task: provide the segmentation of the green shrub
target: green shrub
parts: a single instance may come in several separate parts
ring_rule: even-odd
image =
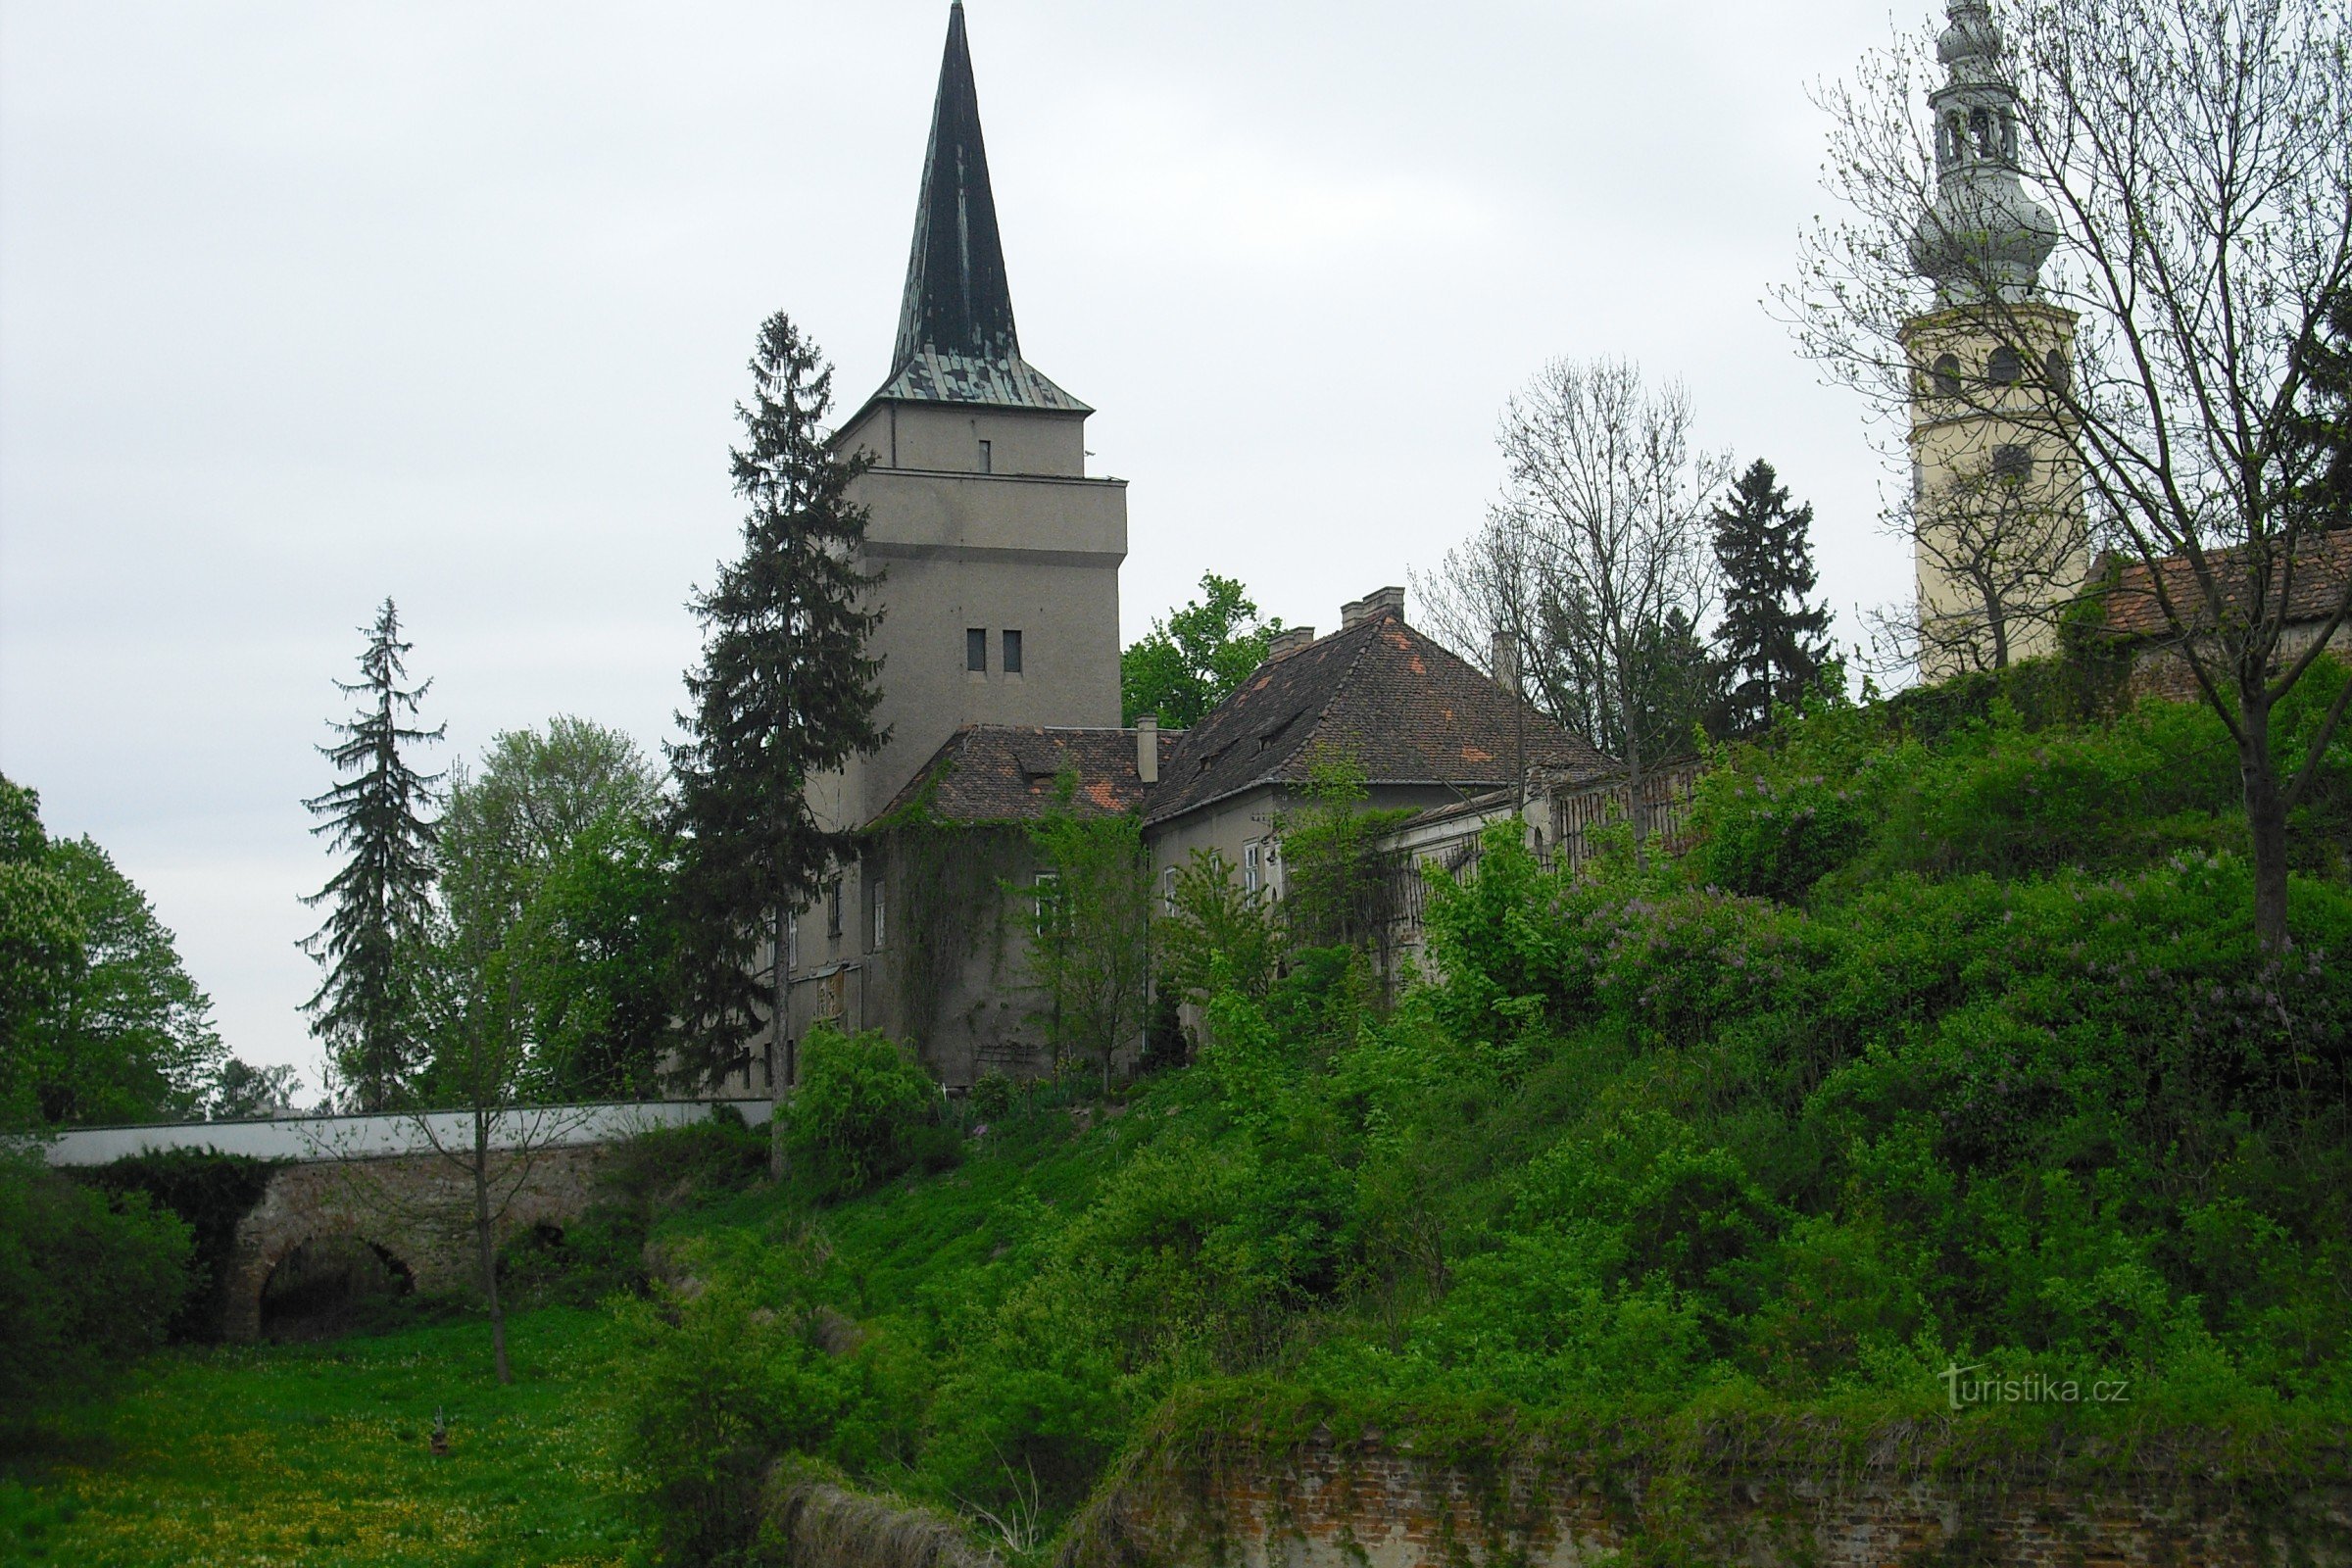
[[[18,1410],[99,1378],[161,1345],[190,1289],[191,1228],[138,1191],[110,1195],[65,1178],[23,1152],[0,1154],[0,1404]]]
[[[206,1149],[180,1149],[129,1155],[87,1173],[87,1181],[115,1196],[141,1191],[157,1206],[186,1222],[192,1232],[189,1290],[169,1330],[174,1340],[210,1340],[220,1335],[224,1301],[220,1292],[227,1275],[239,1224],[264,1196],[276,1163]]]
[[[693,1286],[623,1306],[621,1320],[634,1345],[623,1375],[623,1455],[660,1561],[695,1565],[753,1563],[757,1558],[757,1497],[766,1465],[782,1452],[819,1447],[848,1399],[847,1376],[815,1343],[790,1255],[737,1251],[732,1257],[696,1259],[703,1271]]]
[[[941,1095],[935,1083],[906,1050],[875,1030],[848,1037],[821,1025],[802,1040],[798,1083],[787,1104],[786,1140],[796,1176],[821,1197],[846,1197],[921,1163],[934,1168],[953,1163],[958,1147],[952,1129],[942,1128]]]

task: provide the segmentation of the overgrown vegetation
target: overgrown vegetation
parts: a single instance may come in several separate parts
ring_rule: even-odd
[[[2342,1290],[2352,1271],[2344,1041],[2352,1038],[2352,896],[2340,858],[2352,757],[2338,756],[2298,824],[2297,950],[2267,956],[2253,925],[2228,740],[2198,709],[2148,704],[2112,722],[2018,714],[2017,675],[1927,720],[1913,705],[1825,709],[1718,755],[1698,806],[1700,848],[1678,864],[1604,858],[1574,882],[1544,869],[1507,832],[1428,900],[1435,975],[1385,1007],[1360,948],[1293,949],[1269,983],[1210,953],[1198,964],[1208,1017],[1199,1061],[1091,1108],[992,1092],[985,1136],[952,1174],[895,1180],[852,1200],[799,1175],[667,1243],[681,1278],[636,1313],[640,1468],[662,1471],[659,1411],[704,1410],[716,1427],[670,1454],[688,1491],[650,1498],[674,1552],[755,1550],[734,1505],[759,1452],[782,1446],[962,1514],[1001,1546],[1043,1543],[1151,1422],[1227,1421],[1236,1409],[1413,1424],[1429,1453],[1481,1430],[1598,1431],[1595,1422],[1830,1419],[1832,1433],[1903,1418],[2001,1446],[2188,1433],[2304,1463],[2352,1411]],[[2025,1412],[1951,1407],[1957,1368],[2126,1391]]]

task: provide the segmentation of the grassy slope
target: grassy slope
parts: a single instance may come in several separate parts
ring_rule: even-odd
[[[612,1460],[610,1367],[618,1346],[608,1322],[596,1313],[552,1307],[512,1320],[515,1384],[502,1391],[491,1379],[487,1332],[478,1321],[445,1323],[330,1344],[181,1350],[158,1358],[116,1396],[60,1416],[57,1425],[0,1458],[0,1562],[50,1562],[113,1568],[171,1565],[607,1564],[622,1562],[632,1537]],[[437,1460],[426,1444],[436,1407],[447,1408],[453,1451]]]

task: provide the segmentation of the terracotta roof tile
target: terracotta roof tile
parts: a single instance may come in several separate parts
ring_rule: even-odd
[[[942,820],[964,822],[1027,821],[1045,816],[1058,801],[1058,778],[1065,768],[1075,772],[1078,786],[1070,807],[1080,816],[1134,810],[1144,801],[1145,789],[1138,771],[1136,731],[1118,728],[1067,728],[985,725],[959,728],[893,798],[876,822],[906,808],[928,791],[931,815]],[[1160,731],[1159,747],[1162,774],[1183,731]]]
[[[2348,577],[2352,577],[2352,530],[2339,530],[2303,540],[2284,618],[2290,623],[2324,621],[2341,602]],[[2135,561],[2121,564],[2116,584],[2106,595],[2105,624],[2112,633],[2136,637],[2169,637],[2171,630],[2153,586],[2154,580],[2147,563]],[[2160,561],[2165,590],[2178,612],[2192,617],[2203,614],[2205,600],[2186,557],[2173,556]],[[2243,548],[2210,551],[2206,557],[2225,586],[2244,592]],[[2232,584],[2230,573],[2239,574]]]

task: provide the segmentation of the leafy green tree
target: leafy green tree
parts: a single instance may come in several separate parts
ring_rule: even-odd
[[[691,1032],[692,1062],[708,1082],[740,1058],[744,1042],[760,1026],[749,971],[762,934],[781,956],[791,912],[810,903],[847,848],[846,835],[820,825],[807,799],[807,780],[879,748],[885,737],[872,720],[880,662],[865,652],[865,640],[880,618],[864,597],[879,579],[858,564],[867,513],[849,498],[850,485],[872,464],[869,454],[836,452],[820,425],[831,405],[831,368],[784,314],[764,321],[752,362],[754,399],[736,410],[747,439],[731,452],[734,491],[748,502],[741,557],[690,602],[705,636],[701,664],[685,677],[692,708],[678,716],[686,740],[669,749],[684,841],[680,907],[689,949],[684,1013]],[[767,1013],[782,1036],[787,981],[781,962],[771,963]],[[787,1044],[781,1081],[795,1080]]]
[[[1713,514],[1713,548],[1723,584],[1724,608],[1715,637],[1730,677],[1725,715],[1729,732],[1747,736],[1767,727],[1775,705],[1794,707],[1819,678],[1830,651],[1825,635],[1831,614],[1826,606],[1806,604],[1818,581],[1808,539],[1814,512],[1809,503],[1790,510],[1788,488],[1779,485],[1773,466],[1759,458],[1740,476]]]
[[[1310,759],[1305,807],[1280,813],[1276,822],[1284,879],[1282,912],[1291,943],[1300,948],[1345,946],[1370,951],[1386,941],[1394,911],[1395,868],[1378,848],[1378,840],[1413,812],[1409,809],[1367,809],[1368,784],[1365,769],[1353,756],[1324,754]]]
[[[1061,807],[1031,825],[1031,841],[1043,869],[1033,892],[1036,904],[1027,962],[1031,978],[1043,997],[1042,1012],[1057,1063],[1069,1053],[1091,1057],[1099,1062],[1103,1090],[1108,1093],[1113,1055],[1140,1032],[1150,992],[1152,862],[1135,813],[1078,816],[1070,808],[1076,777],[1065,774]]]
[[[54,1009],[33,1032],[31,1056],[42,1063],[39,1095],[43,1119],[52,1124],[145,1120],[194,1116],[226,1054],[211,1020],[211,1002],[183,970],[168,931],[138,889],[118,870],[104,850],[86,838],[53,844],[49,859],[72,893],[85,936]]]
[[[1159,989],[1175,998],[1202,1004],[1219,992],[1230,991],[1252,1000],[1262,1000],[1273,984],[1285,947],[1282,925],[1264,888],[1247,889],[1219,850],[1196,850],[1185,864],[1176,868],[1168,904],[1156,940]]]
[[[1200,578],[1201,597],[1154,621],[1149,633],[1122,653],[1121,661],[1123,722],[1132,725],[1143,713],[1154,713],[1163,727],[1188,728],[1196,724],[1263,662],[1269,640],[1283,629],[1279,618],[1260,621],[1257,607],[1240,581],[1210,572]]]
[[[662,1059],[682,1043],[676,1023],[681,940],[672,900],[675,871],[675,846],[644,819],[615,810],[587,825],[547,868],[516,931],[522,994],[535,1055],[534,1080],[539,1092],[558,1100],[630,1099],[657,1093]]]
[[[0,1125],[26,1126],[41,1119],[38,1071],[34,1069],[35,1033],[59,1006],[87,935],[70,886],[49,860],[47,837],[38,817],[38,794],[0,777]]]
[[[223,1058],[208,997],[191,981],[148,901],[92,840],[50,841],[39,821],[37,794],[0,779],[0,1116],[13,1125],[139,1121],[195,1114]]]
[[[559,714],[544,729],[504,730],[493,738],[476,771],[457,774],[438,830],[438,866],[442,897],[454,919],[503,929],[518,920],[550,870],[583,834],[612,818],[650,820],[661,807],[661,775],[627,735],[585,719]]]
[[[507,730],[492,740],[478,774],[458,770],[439,831],[442,900],[451,922],[467,933],[466,951],[488,955],[513,975],[528,1060],[519,1070],[518,1089],[534,1099],[620,1098],[655,1091],[658,1064],[679,1038],[670,1020],[677,1004],[677,925],[671,898],[675,855],[652,821],[662,803],[659,775],[626,735],[583,719],[559,715],[544,730]]]
[[[328,791],[304,803],[321,821],[312,829],[350,858],[306,905],[330,908],[323,925],[301,945],[326,972],[320,988],[303,1006],[352,1098],[363,1109],[384,1108],[415,1062],[416,1006],[413,954],[431,920],[436,828],[430,816],[441,776],[420,774],[405,760],[403,748],[441,740],[445,728],[420,729],[403,721],[417,711],[431,681],[404,688],[409,643],[401,639],[396,605],[385,599],[360,660],[362,680],[335,684],[343,693],[366,700],[353,719],[332,725],[340,740],[319,749],[343,777]]]

